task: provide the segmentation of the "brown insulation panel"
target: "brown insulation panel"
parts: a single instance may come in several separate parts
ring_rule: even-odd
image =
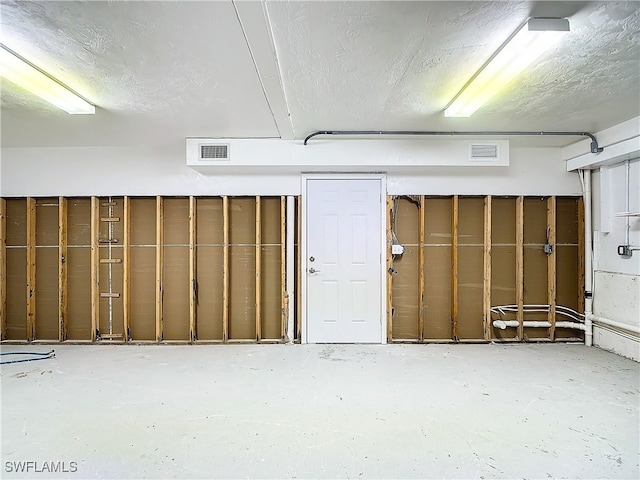
[[[69,198],[67,202],[67,222],[68,246],[77,246],[81,245],[88,246],[91,244],[91,202],[89,198]]]
[[[197,290],[197,297],[196,310],[197,314],[196,331],[198,340],[222,340],[222,314],[223,306],[222,297],[223,285],[222,262],[222,246],[198,246],[196,250]],[[197,216],[199,222],[202,217],[199,210]],[[200,207],[201,200],[198,200],[198,207]],[[199,228],[198,233],[203,229]]]
[[[36,339],[58,340],[59,333],[58,312],[59,305],[58,298],[58,261],[59,255],[58,248],[54,247],[38,247],[36,250],[36,288],[37,292],[36,299]]]
[[[523,255],[524,281],[523,292],[524,304],[535,304],[544,305],[548,304],[547,291],[548,276],[547,271],[547,255],[542,251],[547,239],[547,199],[540,197],[529,197],[524,199],[524,250]],[[525,340],[531,338],[548,338],[548,330],[544,328],[524,328],[524,334]],[[529,320],[547,321],[547,313],[532,312],[524,314],[524,320]]]
[[[7,217],[6,224],[6,246],[26,246],[27,238],[27,217],[26,213],[27,209],[27,204],[26,199],[19,199],[10,198],[6,200],[6,212]]]
[[[68,340],[91,340],[91,252],[89,247],[69,247],[67,252],[68,284],[68,301],[67,324]],[[73,203],[70,200],[69,207]]]
[[[579,225],[578,218],[580,198],[563,198],[557,197],[557,231],[556,238],[557,244],[556,248],[557,262],[557,304],[571,308],[580,312],[584,312],[584,306],[577,301],[581,296],[579,291],[580,285],[579,279],[581,274],[580,268],[580,257],[584,254],[578,249],[579,237]],[[556,329],[556,338],[583,338],[584,333],[578,330]]]
[[[424,304],[425,311],[424,334],[424,339],[450,339],[452,335],[451,324],[451,198],[443,198],[425,198],[424,212],[425,216],[425,248],[424,261],[425,281]]]
[[[516,304],[516,255],[515,249],[516,241],[515,221],[516,215],[516,205],[515,198],[492,197],[492,212],[491,227],[492,231],[491,280],[491,306]],[[508,328],[504,330],[492,327],[492,338],[511,339],[515,337],[517,333],[515,328]],[[493,320],[500,319],[494,315]]]
[[[418,326],[419,310],[419,296],[418,287],[419,271],[418,267],[419,257],[419,232],[418,205],[405,198],[397,198],[394,205],[395,217],[394,227],[398,241],[405,247],[404,254],[395,258],[393,262],[393,267],[397,273],[394,273],[392,287],[393,303],[392,334],[395,340],[416,340],[419,336]]]
[[[189,255],[189,247],[164,246],[163,263],[163,336],[163,340],[189,340],[190,333],[189,326],[189,271],[188,267]],[[167,204],[165,203],[165,213]]]
[[[6,321],[6,338],[9,340],[26,340],[26,321],[27,317],[26,304],[26,286],[27,282],[26,267],[26,248],[7,248],[6,253],[7,288]]]
[[[156,217],[156,198],[130,198],[130,205],[131,226],[130,233],[130,243],[132,246],[155,245]]]
[[[197,199],[196,212],[196,218],[197,222],[196,231],[196,245],[222,245],[223,241],[223,225],[222,202],[222,197],[210,198],[206,197]]]
[[[58,198],[41,198],[36,200],[36,246],[58,246],[59,241],[58,232]]]
[[[189,285],[189,198],[164,198],[163,225],[163,296],[162,300],[163,312],[163,340],[189,340],[190,333],[189,326],[189,298],[190,292]]]
[[[256,306],[255,291],[255,246],[231,246],[229,250],[230,260],[229,282],[230,288],[229,317],[229,340],[248,340],[256,338],[255,319]]]
[[[148,341],[155,340],[155,264],[156,256],[155,247],[149,247],[131,246],[130,283],[130,305],[131,315],[130,334],[133,341],[142,340]],[[155,231],[155,213],[153,214],[153,223]],[[152,205],[155,212],[155,198]],[[132,200],[132,206],[136,203]]]
[[[261,321],[262,331],[262,337],[265,339],[281,339],[282,335],[280,318],[281,318],[282,291],[280,270],[281,262],[281,254],[279,246],[268,246],[262,248],[261,262],[262,266],[262,293],[261,297],[262,309]]]
[[[484,219],[484,198],[473,197],[471,198],[459,197],[458,238],[458,339],[483,339],[482,310]]]

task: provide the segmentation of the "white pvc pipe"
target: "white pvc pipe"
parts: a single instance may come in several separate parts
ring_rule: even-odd
[[[295,284],[295,229],[295,198],[292,196],[288,196],[286,206],[286,282],[285,289],[288,300],[286,335],[288,343],[293,343],[295,337],[294,326],[294,314],[296,305]]]
[[[585,239],[584,244],[585,249],[584,253],[585,263],[585,329],[585,346],[592,346],[593,342],[593,333],[592,318],[589,317],[593,314],[593,300],[592,296],[593,274],[592,251],[592,206],[591,183],[591,170],[580,170],[583,181],[584,224],[585,231],[584,236]]]
[[[581,330],[585,331],[585,324],[574,322],[564,321],[560,321],[555,323],[556,328],[568,328]],[[493,327],[499,328],[503,330],[509,327],[518,327],[520,323],[516,320],[497,320],[493,322]],[[523,327],[528,328],[547,328],[551,327],[551,323],[547,321],[523,321]]]
[[[612,320],[607,318],[590,314],[585,318],[593,322],[610,326],[631,332],[640,335],[640,327],[638,326],[626,324]]]

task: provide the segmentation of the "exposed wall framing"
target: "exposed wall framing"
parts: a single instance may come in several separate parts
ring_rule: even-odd
[[[285,290],[287,197],[157,197],[25,198],[0,198],[0,317],[3,341],[184,342],[279,342],[285,339],[289,301],[296,300],[294,324],[297,340],[300,336],[302,263],[300,256],[301,222],[300,197],[295,200],[295,247],[296,297],[290,300]],[[415,196],[387,197],[388,340],[416,342],[469,341],[552,341],[580,338],[581,332],[555,327],[555,306],[584,310],[583,208],[581,198],[568,197]],[[492,305],[516,305],[514,316],[520,327],[493,328]],[[528,304],[549,304],[550,312],[532,314],[523,307]],[[524,327],[524,320],[549,320],[550,328]],[[402,255],[390,255],[394,241],[406,247]]]
[[[286,230],[286,197],[126,197],[55,198],[0,198],[0,317],[3,341],[175,342],[280,342],[284,340],[287,317],[285,236]],[[296,198],[295,248],[298,255],[300,238],[300,201]],[[300,310],[294,309],[294,323],[298,332]],[[297,272],[301,260],[296,256]],[[298,293],[301,278],[297,273]]]
[[[558,304],[583,312],[584,296],[579,294],[583,284],[582,250],[580,246],[581,199],[574,197],[526,197],[466,196],[435,197],[421,196],[387,197],[388,253],[388,340],[403,342],[500,341],[553,341],[557,339],[580,339],[583,332],[555,327],[555,309]],[[491,312],[491,308],[500,305],[514,305],[512,320],[517,320],[519,327],[495,328],[492,321],[501,319]],[[531,320],[550,321],[551,329],[525,327],[524,322]],[[549,305],[550,313],[529,312],[524,306],[532,304]],[[406,247],[402,256],[390,255],[391,245],[394,241]]]

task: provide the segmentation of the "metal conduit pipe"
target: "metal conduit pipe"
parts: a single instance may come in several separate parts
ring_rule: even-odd
[[[634,333],[640,336],[640,326],[630,325],[615,321],[607,318],[590,314],[586,316],[585,324],[587,319],[588,320],[597,324],[601,324],[609,326],[630,332]]]
[[[590,151],[595,154],[602,152],[605,148],[599,146],[596,137],[592,134],[588,132],[548,131],[406,131],[384,130],[325,130],[323,131],[316,131],[308,135],[304,140],[304,145],[307,145],[308,141],[314,137],[321,135],[343,136],[364,135],[416,136],[579,136],[591,138]]]
[[[592,286],[593,284],[592,240],[593,236],[592,227],[592,206],[591,183],[591,170],[579,170],[579,174],[582,181],[583,187],[584,220],[585,238],[584,244],[585,272],[585,282],[584,286],[585,292],[585,346],[592,346],[593,342],[593,328],[592,324],[593,304]]]

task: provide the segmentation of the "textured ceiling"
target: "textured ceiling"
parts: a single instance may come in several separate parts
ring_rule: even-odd
[[[304,138],[310,131],[327,129],[460,130],[562,130],[597,131],[640,115],[640,2],[524,2],[520,1],[468,2],[239,2],[217,1],[191,2],[34,2],[1,0],[1,41],[98,105],[95,116],[71,116],[48,105],[6,81],[2,81],[2,146],[176,145],[193,136],[252,138]],[[444,118],[442,109],[485,61],[528,16],[562,16],[570,19],[571,33],[535,65],[470,118]],[[553,139],[544,144],[560,145],[574,142],[573,138]],[[540,138],[518,139],[538,146]]]

